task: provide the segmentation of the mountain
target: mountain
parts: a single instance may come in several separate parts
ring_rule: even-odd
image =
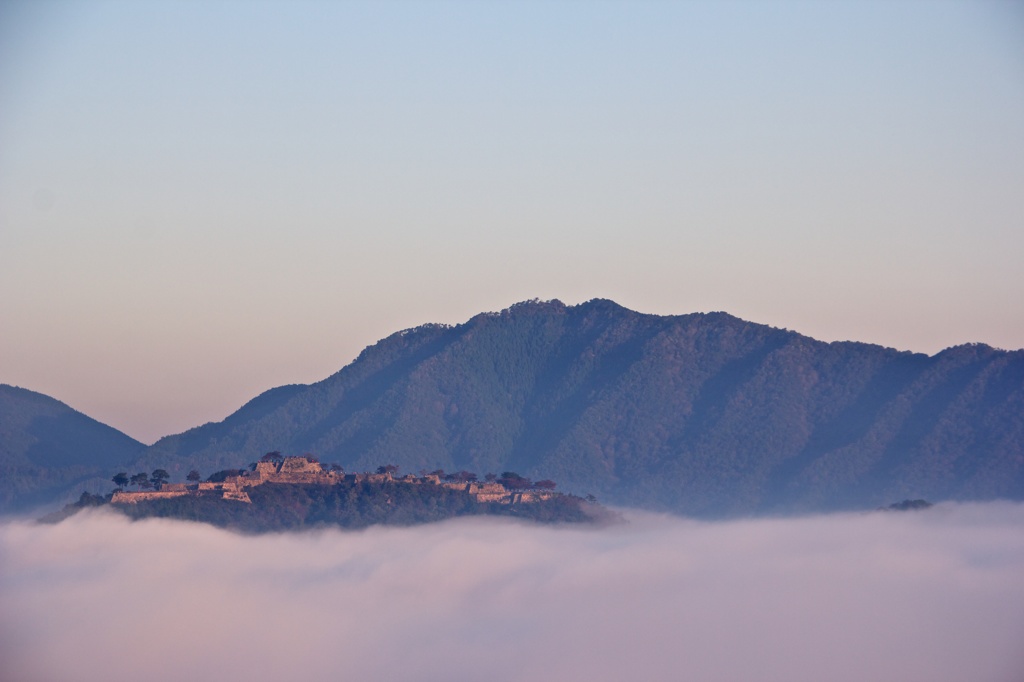
[[[88,485],[108,487],[112,470],[138,458],[146,446],[124,434],[89,417],[50,397],[22,388],[0,384],[0,512],[20,511],[35,505],[49,503]]]
[[[257,397],[225,420],[162,439],[146,450],[134,471],[163,467],[179,478],[192,467],[206,473],[251,462],[269,450],[311,454],[354,471],[392,462],[408,472],[436,469],[499,473],[508,469],[533,478],[553,478],[570,492],[596,494],[602,501],[698,515],[720,515],[877,507],[901,499],[1024,499],[1024,351],[1007,352],[979,344],[954,347],[932,356],[852,342],[823,343],[790,331],[747,322],[723,313],[659,316],[636,313],[604,299],[577,305],[530,301],[453,326],[427,325],[393,334],[363,351],[354,362],[320,383],[279,387]]]

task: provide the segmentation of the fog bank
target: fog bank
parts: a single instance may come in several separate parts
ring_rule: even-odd
[[[21,681],[214,679],[539,680],[857,681],[867,680],[1011,682],[1024,676],[1024,504],[942,505],[926,512],[829,516],[708,523],[630,512],[627,524],[602,529],[552,528],[476,519],[410,528],[245,537],[201,525],[155,520],[133,523],[106,513],[81,514],[55,526],[11,522],[0,525],[0,679]]]

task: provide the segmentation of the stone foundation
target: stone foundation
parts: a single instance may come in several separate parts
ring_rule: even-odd
[[[171,490],[169,491],[141,491],[137,492],[117,491],[112,495],[111,503],[130,504],[145,500],[160,499],[166,499],[184,496],[188,494],[185,490]]]

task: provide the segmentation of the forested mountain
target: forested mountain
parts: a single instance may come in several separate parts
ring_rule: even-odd
[[[73,490],[91,485],[107,487],[112,468],[122,466],[139,456],[146,446],[130,437],[83,414],[52,398],[26,389],[0,384],[0,512],[18,511],[36,504],[48,503]]]
[[[1024,351],[1005,352],[983,345],[958,346],[930,356],[853,342],[823,343],[790,331],[747,322],[723,313],[658,316],[635,313],[605,299],[574,306],[533,300],[500,312],[481,314],[458,326],[427,325],[395,334],[364,350],[354,362],[318,384],[277,388],[262,394],[225,420],[162,439],[147,450],[136,469],[166,468],[179,478],[192,467],[207,472],[253,461],[268,450],[311,454],[353,470],[368,470],[392,462],[406,471],[437,468],[483,472],[515,471],[527,476],[556,479],[567,491],[596,494],[602,501],[703,515],[873,507],[904,498],[957,499],[1024,498]]]

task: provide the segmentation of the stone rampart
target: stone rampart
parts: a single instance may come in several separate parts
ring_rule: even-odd
[[[126,491],[117,491],[112,495],[111,503],[132,504],[145,500],[174,498],[186,495],[188,491],[180,490],[182,491],[175,490],[173,491],[140,491],[136,492]]]
[[[228,500],[233,500],[246,503],[251,503],[251,499],[247,492],[238,490],[225,490],[223,494],[223,499]]]
[[[511,495],[511,501],[513,504],[528,503],[532,503],[551,499],[557,494],[550,492],[519,492]]]
[[[322,472],[310,472],[301,471],[297,472],[283,472],[271,475],[261,482],[276,483],[303,484],[325,484],[330,485],[340,482],[342,478],[334,475]]]
[[[317,462],[311,461],[305,457],[286,457],[279,468],[278,473],[282,474],[291,473],[305,473],[314,474],[323,472],[321,465]]]
[[[483,503],[486,502],[496,502],[506,504],[510,503],[512,496],[508,493],[476,493],[474,496],[477,502]]]

